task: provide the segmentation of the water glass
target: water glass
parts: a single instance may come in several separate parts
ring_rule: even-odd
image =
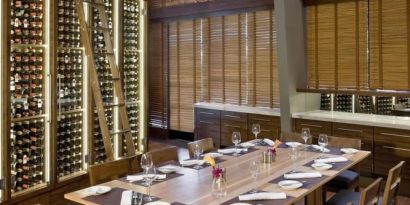
[[[326,134],[320,134],[318,140],[319,147],[320,145],[322,149],[322,152],[326,151],[325,150],[325,148],[328,144],[328,138]]]
[[[240,132],[233,132],[232,135],[232,141],[235,145],[235,154],[234,152],[233,156],[239,156],[238,150],[237,147],[238,145],[241,141],[241,136]]]
[[[301,154],[300,151],[300,147],[298,146],[292,146],[291,149],[291,159],[294,161],[298,160]]]
[[[301,135],[303,140],[304,140],[306,146],[307,144],[307,142],[310,137],[311,139],[310,130],[309,128],[302,128],[302,130]]]
[[[193,148],[193,153],[196,160],[199,160],[201,156],[203,153],[203,148],[197,143],[196,142]],[[193,167],[195,169],[201,169],[202,167],[202,166],[198,164]]]
[[[148,185],[147,191],[147,195],[144,199],[146,200],[144,201],[153,201],[153,199],[150,194],[151,190],[151,186],[153,182],[157,177],[156,167],[154,166],[152,166],[144,170],[144,175],[143,177],[146,182]]]
[[[147,152],[148,153],[144,153],[141,157],[141,161],[140,162],[141,168],[143,168],[145,170],[153,166],[152,156],[151,154]]]
[[[254,183],[256,183],[258,177],[261,171],[260,162],[256,161],[251,161],[249,165],[249,171],[253,180]],[[256,193],[257,191],[257,189],[255,188],[251,190],[251,193]]]

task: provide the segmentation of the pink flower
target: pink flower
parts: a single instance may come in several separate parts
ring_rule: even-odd
[[[274,148],[268,148],[268,153],[269,151],[272,155],[276,155],[276,149]]]
[[[217,178],[221,177],[221,176],[223,172],[224,171],[220,168],[214,168],[212,171],[212,173],[214,178]]]

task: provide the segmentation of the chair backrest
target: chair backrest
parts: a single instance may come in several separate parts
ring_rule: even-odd
[[[382,179],[380,176],[378,179],[377,179],[371,184],[362,191],[360,196],[359,205],[366,205],[371,204],[373,205],[378,203],[378,194],[380,190],[380,187]]]
[[[301,133],[291,132],[282,131],[281,134],[281,138],[280,140],[284,142],[297,142],[304,143],[304,139],[303,141]],[[312,137],[310,137],[307,142],[309,144],[313,143],[312,142]]]
[[[328,136],[328,144],[330,147],[345,148],[350,148],[361,149],[361,141],[360,139],[348,138],[340,137]]]
[[[203,139],[188,143],[187,145],[189,153],[190,158],[192,158],[194,157],[193,150],[196,143],[198,143],[201,148],[203,149],[204,153],[212,151],[214,149],[214,145],[213,140],[212,138],[205,138]]]
[[[405,162],[406,161],[401,161],[401,162],[397,164],[397,165],[390,169],[388,175],[385,187],[383,194],[382,203],[382,205],[385,205],[392,204],[391,201],[395,202],[398,193],[399,187],[401,180],[401,176],[402,168]],[[397,203],[392,203],[395,204]]]
[[[166,162],[173,161],[178,161],[178,148],[174,146],[168,146],[170,147],[166,147],[154,150],[149,152],[150,154],[151,152],[153,164],[156,165],[162,164]]]
[[[139,163],[139,157],[135,156],[130,156],[132,157],[127,157],[121,158],[117,160],[104,163],[96,165],[93,165],[89,166],[89,173],[90,183],[92,186],[112,180],[117,179],[124,176],[141,171],[141,167],[137,166]]]

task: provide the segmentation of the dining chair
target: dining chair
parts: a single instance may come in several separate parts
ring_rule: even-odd
[[[396,204],[396,199],[398,194],[399,188],[401,181],[402,168],[403,168],[405,161],[400,161],[397,165],[390,169],[388,175],[383,194],[381,198],[379,198],[379,205],[392,205]]]
[[[148,152],[151,153],[152,157],[153,164],[156,165],[162,164],[166,162],[174,161],[178,161],[178,148],[174,146],[170,146],[162,148],[161,148]]]
[[[304,144],[304,139],[303,141],[301,133],[294,132],[290,132],[282,131],[281,134],[281,139],[279,139],[283,142],[299,142],[303,144]],[[313,143],[312,142],[312,137],[310,137],[307,142],[309,144]]]
[[[139,157],[135,155],[134,156],[126,157],[116,160],[94,165],[89,166],[89,177],[91,186],[102,183],[107,182],[111,180],[117,179],[126,175],[138,172],[142,170],[139,165]]]
[[[376,205],[378,202],[378,194],[380,190],[380,187],[382,179],[380,176],[378,179],[377,179],[362,191],[361,192],[357,192],[350,190],[343,190],[337,193],[328,200],[325,204],[326,205],[345,205],[349,204],[356,205]]]
[[[212,150],[216,148],[214,146],[213,139],[211,138],[206,138],[202,139],[188,143],[187,145],[189,153],[189,157],[192,158],[194,157],[194,152],[193,154],[194,146],[197,142],[201,148],[202,148],[204,153],[212,151]]]
[[[337,190],[348,189],[354,189],[359,192],[359,178],[360,176],[358,171],[359,171],[358,167],[354,167],[354,168],[347,170],[344,171],[337,176],[326,184],[324,190],[339,191]],[[359,139],[348,138],[340,137],[328,136],[328,143],[329,147],[346,148],[354,148],[360,150],[361,148],[361,140]]]

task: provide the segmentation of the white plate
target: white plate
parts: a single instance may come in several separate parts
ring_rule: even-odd
[[[171,166],[167,165],[166,166],[160,167],[158,169],[159,171],[166,174],[171,173],[177,172],[179,169],[179,168],[175,166]]]
[[[234,203],[232,204],[229,205],[251,205],[253,204],[245,203]]]
[[[105,186],[95,186],[88,188],[88,192],[93,195],[99,195],[104,194],[110,191],[111,191],[111,187]]]
[[[323,163],[314,163],[311,165],[315,170],[324,171],[322,170],[327,170],[333,167],[332,166],[331,164]]]
[[[347,154],[353,154],[358,152],[359,150],[352,148],[342,148],[341,151]]]
[[[170,205],[170,203],[162,201],[153,201],[155,202],[151,202],[144,204],[147,205]]]
[[[296,147],[302,145],[301,143],[297,142],[286,142],[285,144],[290,147]]]
[[[284,181],[280,181],[278,184],[282,189],[287,190],[292,190],[297,189],[303,186],[304,185],[300,182],[295,180],[282,180]]]

